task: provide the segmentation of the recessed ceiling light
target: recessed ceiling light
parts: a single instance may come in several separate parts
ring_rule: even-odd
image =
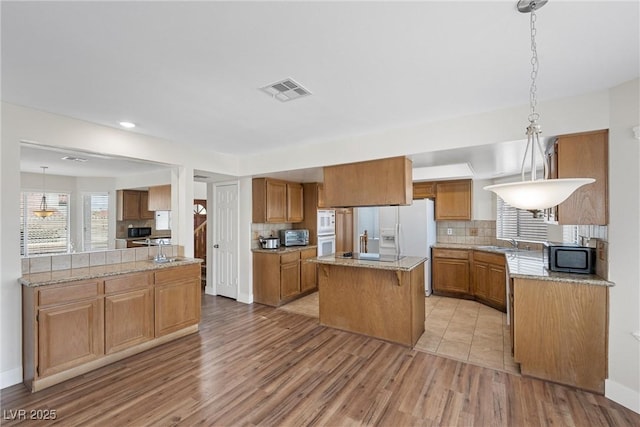
[[[80,157],[70,156],[65,156],[60,159],[71,161],[80,162],[87,162],[88,160],[88,159]]]
[[[121,126],[128,129],[136,127],[135,123],[130,122],[126,121],[122,121],[118,123],[121,125],[119,126]]]

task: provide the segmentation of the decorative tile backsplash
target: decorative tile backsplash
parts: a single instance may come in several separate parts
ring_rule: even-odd
[[[51,271],[57,271],[78,268],[82,268],[122,263],[146,260],[154,257],[157,253],[157,246],[92,252],[54,255],[50,256],[38,256],[22,258],[22,274],[40,273]],[[176,245],[163,246],[163,253],[167,256],[183,256],[184,252],[184,247]]]
[[[437,243],[452,243],[465,244],[492,245],[496,244],[496,222],[491,220],[474,220],[472,221],[440,221],[436,222],[437,238]]]
[[[253,249],[260,248],[259,237],[279,237],[279,230],[291,229],[292,225],[288,223],[274,224],[252,223],[251,226],[251,248]]]

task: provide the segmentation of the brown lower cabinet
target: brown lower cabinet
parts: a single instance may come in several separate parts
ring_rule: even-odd
[[[514,358],[520,365],[522,374],[555,382],[603,394],[605,380],[607,376],[607,361],[608,287],[543,280],[513,278],[513,340]]]
[[[505,259],[504,255],[463,249],[432,248],[432,284],[434,294],[469,299],[474,299],[506,313],[506,286],[507,276]]]
[[[95,282],[78,282],[73,284],[73,290],[61,288],[53,290],[47,290],[47,294],[59,294],[63,298],[68,295],[62,302],[56,302],[48,305],[46,301],[47,295],[40,298],[44,303],[37,311],[36,336],[32,343],[37,342],[38,355],[32,355],[31,362],[37,361],[36,368],[37,375],[43,377],[58,373],[74,367],[100,358],[104,351],[103,302],[97,293],[99,284]],[[94,296],[87,298],[73,298],[72,291],[79,288],[90,289]]]
[[[253,252],[253,277],[254,301],[265,305],[278,306],[317,290],[317,264],[306,262],[308,258],[315,257],[317,252],[316,248],[303,249],[284,252]]]
[[[466,297],[470,296],[469,252],[469,250],[447,249],[442,249],[432,248],[432,279],[433,292],[437,294],[455,296]]]
[[[58,284],[29,287],[23,285],[23,376],[25,385],[34,392],[182,336],[197,331],[200,318],[200,264],[196,263],[160,269],[155,272],[128,273],[106,278],[65,282]]]
[[[105,353],[110,354],[150,340],[154,338],[153,281],[153,274],[146,273],[129,274],[114,278],[105,280]]]
[[[475,299],[501,311],[506,312],[506,287],[507,277],[505,260],[505,256],[501,254],[496,254],[479,251],[473,251],[471,264],[472,268],[471,274],[472,278],[472,293]]]

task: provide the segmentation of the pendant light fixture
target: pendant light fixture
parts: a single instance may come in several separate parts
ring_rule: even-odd
[[[45,170],[49,167],[45,166],[41,166],[43,173],[43,192],[41,201],[39,209],[34,211],[34,215],[41,218],[45,218],[51,216],[56,210],[48,209],[45,190]]]
[[[540,140],[541,128],[538,122],[539,114],[536,110],[537,103],[536,90],[536,80],[539,67],[535,37],[536,33],[536,10],[547,4],[547,0],[520,0],[517,5],[519,11],[523,13],[530,13],[531,47],[532,56],[531,60],[532,68],[531,75],[529,124],[526,129],[527,143],[521,167],[521,181],[511,183],[492,185],[484,187],[485,190],[493,191],[507,203],[516,208],[530,210],[536,217],[541,210],[553,207],[561,203],[580,187],[596,180],[591,178],[549,179],[549,165]],[[544,178],[536,181],[536,148],[543,161]],[[530,152],[530,180],[525,180],[525,169],[529,152]]]

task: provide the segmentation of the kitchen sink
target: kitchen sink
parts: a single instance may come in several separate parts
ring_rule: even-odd
[[[514,248],[500,246],[492,245],[488,245],[486,246],[478,246],[477,248],[482,250],[482,249],[494,251],[505,252],[513,252],[518,250]]]
[[[178,260],[178,258],[165,258],[159,259],[153,258],[153,261],[160,264],[174,262]]]

